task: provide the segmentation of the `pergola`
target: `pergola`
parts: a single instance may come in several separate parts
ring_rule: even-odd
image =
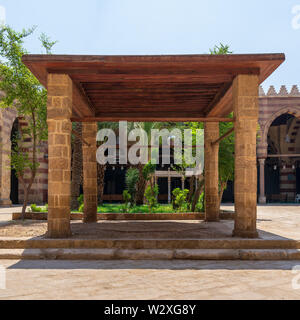
[[[219,221],[218,168],[219,138],[219,121],[234,122],[235,138],[235,208],[236,212],[234,236],[251,238],[259,236],[256,229],[257,211],[257,181],[256,142],[258,122],[258,87],[266,78],[274,72],[285,59],[284,54],[246,54],[244,55],[176,55],[154,56],[91,56],[57,55],[24,55],[23,61],[44,86],[48,89],[49,175],[48,186],[49,211],[48,216],[48,236],[52,238],[63,238],[71,235],[70,226],[71,145],[72,122],[83,122],[83,138],[87,143],[83,147],[84,201],[84,223],[97,222],[97,178],[96,145],[97,121],[165,121],[180,122],[184,121],[205,122],[205,173],[206,221]],[[228,115],[234,111],[234,118],[229,120]]]

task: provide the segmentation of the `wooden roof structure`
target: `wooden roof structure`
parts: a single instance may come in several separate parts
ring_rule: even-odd
[[[93,56],[71,55],[24,55],[22,60],[42,84],[47,88],[47,74],[52,73],[69,75],[74,84],[73,97],[73,121],[118,121],[122,120],[133,121],[203,121],[224,120],[233,111],[232,102],[232,84],[235,77],[240,74],[257,74],[261,83],[277,69],[285,59],[285,54],[236,54],[231,55],[174,55],[152,56]]]

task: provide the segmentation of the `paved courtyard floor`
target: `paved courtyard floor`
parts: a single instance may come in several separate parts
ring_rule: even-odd
[[[7,268],[7,290],[0,290],[0,299],[54,299],[58,300],[73,299],[98,299],[102,300],[113,299],[127,300],[180,299],[186,300],[191,299],[217,300],[230,299],[238,300],[249,299],[295,299],[300,300],[300,281],[296,279],[297,274],[293,274],[292,269],[300,262],[267,262],[261,261],[257,262],[219,261],[214,262],[198,261],[101,261],[95,262],[91,261],[0,261],[0,264]],[[293,289],[293,280],[299,286]]]
[[[234,228],[234,221],[230,220],[222,220],[221,222],[213,223],[207,223],[203,221],[103,221],[93,224],[84,224],[80,221],[72,221],[71,226],[73,238],[98,239],[215,239],[232,238],[232,232]],[[279,206],[258,206],[258,219],[257,224],[260,238],[265,239],[289,239],[300,240],[300,205],[296,206]],[[12,237],[27,238],[43,237],[47,230],[47,221],[11,221],[11,213],[21,211],[20,207],[14,208],[0,209],[0,238]],[[233,206],[223,206],[222,209],[233,211]]]
[[[206,299],[210,300],[229,299],[295,299],[300,300],[300,261],[290,261],[169,261],[21,261],[1,260],[0,265],[6,269],[6,290],[0,290],[0,299],[122,299]],[[300,206],[259,206],[258,211],[258,227],[262,233],[272,236],[293,239],[300,239]],[[11,215],[17,208],[0,210],[0,229],[10,221]],[[227,205],[224,209],[231,209]]]

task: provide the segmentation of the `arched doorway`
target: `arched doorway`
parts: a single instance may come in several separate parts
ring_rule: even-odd
[[[274,119],[268,130],[267,136],[268,150],[268,155],[265,164],[265,191],[267,202],[294,202],[296,198],[298,188],[300,188],[297,184],[297,168],[300,158],[300,139],[299,135],[300,131],[300,119],[296,118],[293,114],[285,113]]]
[[[17,177],[16,172],[12,167],[11,169],[11,187],[10,198],[12,202],[12,204],[19,204],[19,182]],[[13,150],[15,146],[16,142],[16,139],[19,133],[19,123],[18,119],[16,119],[13,124],[11,132],[11,150]]]

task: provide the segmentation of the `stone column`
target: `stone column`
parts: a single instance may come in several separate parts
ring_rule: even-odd
[[[0,144],[1,148],[0,149],[0,207],[11,206],[12,204],[10,199],[11,185],[11,168],[10,170],[11,165],[10,160],[11,150],[11,146],[10,133],[6,132],[5,127],[5,120],[4,116],[5,112],[5,108],[0,111]]]
[[[206,122],[205,125],[205,217],[206,221],[219,221],[220,212],[219,201],[219,168],[218,164],[219,148],[219,144],[212,145],[212,142],[216,141],[219,137],[219,122]]]
[[[233,104],[235,120],[235,213],[236,211],[235,227],[233,235],[237,237],[250,238],[254,238],[258,237],[256,226],[257,226],[257,171],[256,148],[258,121],[258,76],[254,75],[238,75],[233,82]]]
[[[97,222],[97,162],[96,158],[97,146],[96,142],[97,130],[97,123],[83,123],[82,132],[82,136],[84,140],[90,145],[83,143],[82,151],[83,153],[83,182],[84,204],[84,212],[83,223],[92,223]]]
[[[267,159],[259,159],[260,171],[260,190],[259,203],[262,204],[266,204],[265,186],[265,160]]]
[[[168,179],[168,203],[170,204],[172,202],[171,187],[171,181],[170,170],[169,168]]]
[[[72,112],[72,81],[68,75],[54,74],[48,74],[48,99],[47,108],[48,120],[48,149],[49,161],[48,168],[49,172],[48,179],[48,237],[53,238],[64,238],[71,235],[70,226],[70,206],[71,184],[71,135],[72,125],[70,119]]]

